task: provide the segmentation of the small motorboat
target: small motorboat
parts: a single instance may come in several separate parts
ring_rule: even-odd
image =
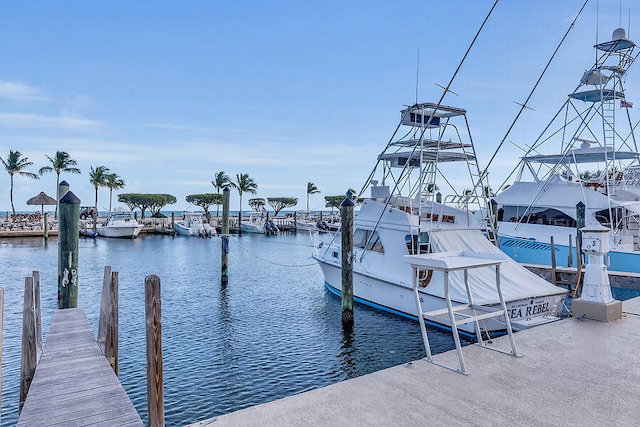
[[[132,212],[128,211],[118,211],[116,212],[111,212],[106,222],[99,227],[97,231],[98,235],[103,237],[122,238],[136,238],[144,226],[137,221]]]
[[[182,221],[175,221],[175,230],[177,234],[186,236],[209,237],[216,235],[216,230],[208,224],[203,222],[201,213],[192,212],[184,212]]]

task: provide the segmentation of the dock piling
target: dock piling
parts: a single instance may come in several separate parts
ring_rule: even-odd
[[[161,286],[160,278],[155,275],[146,276],[145,283],[145,302],[146,326],[147,370],[147,391],[148,413],[148,423],[149,427],[159,427],[165,425],[164,414],[163,362],[162,353],[162,331],[161,308]]]
[[[353,211],[354,207],[351,189],[346,194],[346,196],[340,206],[340,210],[342,221],[341,235],[342,241],[342,296],[341,300],[342,304],[342,322],[343,326],[348,326],[353,325],[354,321],[353,306],[353,246]]]
[[[43,347],[43,333],[42,329],[41,308],[41,292],[40,271],[32,271],[33,282],[34,304],[34,317],[35,325],[36,343],[37,359],[39,360]]]
[[[79,232],[79,215],[80,199],[73,194],[70,190],[60,199],[58,250],[58,306],[60,309],[69,308],[77,308],[78,284],[78,254]]]
[[[0,288],[0,410],[2,407],[2,363],[3,341],[3,335],[4,327],[3,323],[4,317],[4,288]],[[0,426],[1,424],[1,415],[0,416]],[[1,410],[0,413],[1,414]]]
[[[34,289],[34,280],[32,276],[25,278],[23,315],[22,343],[21,364],[21,370],[19,412],[21,412],[34,376],[37,363],[36,325]]]
[[[223,190],[223,212],[221,234],[221,282],[225,285],[228,281],[228,263],[229,241],[229,212],[230,190],[227,185]]]
[[[116,376],[118,376],[119,370],[118,327],[118,319],[119,315],[118,308],[118,272],[112,272],[110,266],[105,266],[103,279],[103,283],[98,331],[97,343],[113,370]]]
[[[45,242],[48,238],[48,212],[46,213],[44,213],[43,224],[43,236],[45,240]]]

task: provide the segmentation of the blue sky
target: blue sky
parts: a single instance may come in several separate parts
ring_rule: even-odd
[[[82,175],[62,174],[84,205],[93,205],[94,193],[87,174],[91,166],[104,165],[124,179],[128,186],[119,192],[170,193],[179,201],[166,209],[187,209],[187,194],[216,192],[210,182],[218,171],[249,174],[258,184],[258,194],[242,197],[245,211],[248,197],[298,197],[298,210],[306,207],[306,182],[314,182],[321,192],[310,197],[312,209],[324,206],[323,196],[343,194],[348,188],[360,189],[397,123],[403,106],[415,101],[417,53],[420,49],[418,96],[420,102],[437,101],[441,93],[437,85],[446,85],[493,2],[484,0],[435,2],[349,1],[316,2],[126,1],[36,1],[0,2],[0,157],[6,158],[10,150],[18,150],[33,163],[32,172],[48,164],[46,157],[65,150],[78,162]],[[486,164],[511,123],[533,85],[582,4],[584,0],[503,0],[496,8],[457,77],[444,103],[466,108],[481,166]],[[599,41],[606,41],[620,24],[627,28],[631,12],[631,40],[640,32],[640,10],[630,10],[631,0],[591,0],[542,82],[509,140],[523,145],[534,139],[593,62],[597,23]],[[46,174],[38,181],[15,176],[14,202],[17,210],[34,210],[25,201],[42,191],[55,195],[55,174]],[[520,152],[509,142],[489,171],[492,186],[498,186],[516,163]],[[640,71],[632,67],[627,80],[627,99],[640,103]],[[8,173],[0,172],[0,212],[10,210]],[[99,209],[108,208],[108,189],[99,189]],[[232,209],[238,209],[238,194],[232,191]]]

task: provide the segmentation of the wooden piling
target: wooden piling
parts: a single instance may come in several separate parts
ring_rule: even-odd
[[[105,266],[104,268],[102,292],[101,297],[100,315],[99,320],[97,342],[103,353],[104,353],[104,345],[106,341],[106,337],[109,317],[109,308],[111,285],[110,287],[111,279],[111,266]]]
[[[161,293],[160,278],[155,275],[146,276],[145,283],[145,299],[147,366],[147,389],[148,411],[148,423],[149,427],[157,427],[164,426],[164,401],[163,378],[162,341],[161,298]]]
[[[228,281],[228,263],[229,241],[229,212],[230,190],[228,186],[226,186],[223,191],[223,210],[221,234],[221,282],[225,285]]]
[[[36,340],[37,359],[39,359],[42,353],[43,345],[43,335],[41,313],[42,313],[41,298],[41,292],[40,271],[33,271],[32,274],[33,279],[34,295],[34,316]]]
[[[554,237],[550,235],[550,240],[551,262],[551,275],[552,283],[553,285],[557,285],[556,269],[556,259],[555,252]]]
[[[103,284],[97,342],[99,346],[116,375],[119,373],[118,322],[119,313],[118,308],[119,304],[118,299],[118,272],[112,272],[110,266],[105,266],[103,278]]]
[[[79,230],[79,215],[80,199],[75,196],[70,190],[59,201],[58,259],[58,306],[60,309],[69,308],[77,308],[78,284],[78,252]]]
[[[576,206],[576,219],[577,235],[576,244],[578,248],[582,248],[582,234],[581,230],[585,225],[585,205],[583,202],[579,202]]]
[[[109,317],[108,327],[106,332],[105,351],[105,357],[110,364],[116,376],[118,376],[119,370],[119,354],[118,347],[119,343],[118,336],[118,326],[119,312],[118,308],[119,304],[118,299],[118,272],[111,272],[110,288]]]
[[[572,253],[573,249],[572,236],[573,235],[569,234],[569,239],[568,256],[568,260],[567,267],[571,268],[573,265],[573,255]]]
[[[97,222],[98,216],[97,207],[93,210],[92,215],[92,225],[93,223],[92,230],[94,234],[94,236],[97,232]]]
[[[342,310],[342,324],[345,326],[353,325],[354,321],[353,306],[353,213],[354,205],[352,199],[352,193],[348,190],[347,196],[342,202],[340,206],[340,212],[342,220],[341,234],[342,250],[342,296],[341,300]]]
[[[43,236],[46,241],[48,238],[48,213],[46,213],[44,214],[43,223]]]
[[[2,364],[3,342],[3,335],[4,327],[3,329],[4,309],[4,288],[0,288],[0,410],[2,407]],[[0,426],[1,424],[1,410],[0,412]]]
[[[36,338],[35,315],[34,286],[34,282],[33,277],[25,277],[25,284],[24,295],[23,318],[22,341],[21,366],[20,395],[19,398],[19,412],[21,412],[34,376],[37,363],[37,351]]]
[[[489,220],[492,226],[490,228],[490,237],[496,246],[498,246],[498,238],[497,234],[498,226],[498,204],[496,200],[492,198],[489,202],[490,208],[490,216]]]
[[[69,191],[69,183],[65,180],[64,180],[59,183],[58,188],[57,198],[58,204],[57,203],[56,208],[55,217],[57,218],[59,214],[59,202],[62,197]]]

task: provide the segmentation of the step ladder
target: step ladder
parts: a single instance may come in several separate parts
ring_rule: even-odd
[[[474,322],[478,343],[481,347],[518,357],[514,336],[506,305],[500,284],[500,265],[505,260],[492,254],[483,254],[464,251],[455,251],[429,254],[411,255],[405,255],[402,261],[411,265],[413,273],[412,285],[415,297],[420,327],[427,356],[427,361],[463,374],[468,375],[465,364],[457,326]],[[442,324],[446,324],[451,327],[460,367],[454,367],[441,362],[434,359],[431,350],[424,320],[430,320]],[[490,268],[495,267],[496,287],[500,302],[500,308],[493,308],[474,304],[469,278],[468,270],[476,268]],[[447,308],[423,313],[418,286],[419,271],[442,271],[444,275],[444,291]],[[488,346],[483,339],[479,321],[502,316],[505,320],[505,324],[509,338],[511,351],[507,351]],[[460,270],[464,271],[464,281],[469,303],[453,306],[449,290],[449,273]]]

